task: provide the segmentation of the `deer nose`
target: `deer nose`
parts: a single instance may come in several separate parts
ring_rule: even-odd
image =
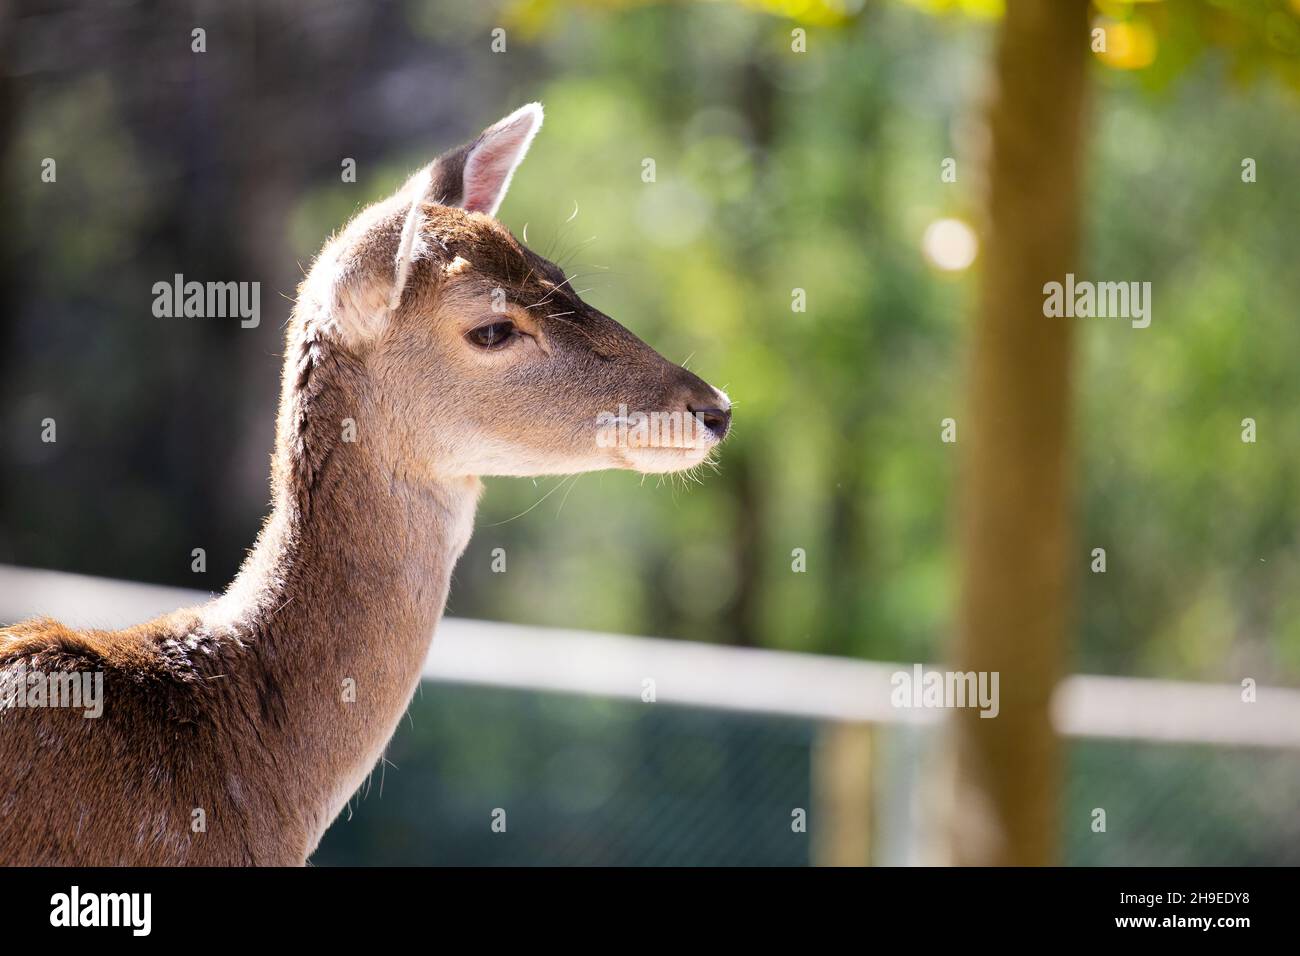
[[[692,404],[688,404],[688,411],[695,415],[710,432],[720,441],[725,437],[728,431],[731,417],[730,408],[706,407],[698,407]]]

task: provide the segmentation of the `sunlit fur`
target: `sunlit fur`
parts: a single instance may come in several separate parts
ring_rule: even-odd
[[[726,398],[581,300],[559,268],[528,250],[491,216],[542,115],[533,104],[421,170],[392,197],[361,212],[321,253],[302,287],[288,328],[272,475],[273,509],[235,582],[217,600],[120,631],[77,631],[43,618],[0,630],[0,669],[104,672],[104,716],[93,721],[72,710],[0,710],[0,864],[300,864],[379,759],[412,695],[447,596],[450,575],[471,534],[481,475],[567,474],[612,467],[664,473],[699,467],[712,453],[718,438],[704,432],[687,448],[601,448],[595,439],[600,412],[730,408]],[[506,315],[523,333],[500,350],[485,351],[465,340],[467,330]]]

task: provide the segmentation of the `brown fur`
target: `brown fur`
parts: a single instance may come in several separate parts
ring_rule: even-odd
[[[0,709],[0,863],[28,865],[301,864],[379,758],[411,698],[446,599],[451,571],[469,540],[482,474],[554,474],[615,466],[665,472],[699,463],[713,443],[636,450],[597,447],[595,420],[600,411],[725,406],[725,397],[580,300],[558,268],[525,248],[490,216],[442,204],[469,192],[459,180],[475,147],[524,149],[498,137],[501,124],[420,172],[397,195],[364,211],[324,249],[302,287],[289,325],[272,476],[273,508],[245,565],[223,597],[122,631],[76,631],[42,618],[0,630],[0,670],[103,672],[105,714],[96,720],[70,709]],[[498,289],[523,336],[498,353],[467,345],[465,333],[485,320]],[[401,262],[402,229],[410,222],[419,227],[409,262]],[[195,810],[206,816],[206,832],[194,832]],[[356,441],[342,439],[347,419],[355,423]],[[346,680],[355,682],[356,702],[344,700]]]

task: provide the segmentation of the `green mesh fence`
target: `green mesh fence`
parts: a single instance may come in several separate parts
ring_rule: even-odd
[[[317,865],[808,865],[813,857],[815,721],[563,695],[425,683],[391,745],[389,760],[327,834],[312,862]],[[1300,865],[1300,753],[1145,742],[1074,740],[1069,743],[1062,844],[1069,865]],[[924,756],[937,740],[931,731],[885,727],[877,735],[874,820],[874,861],[895,864],[921,861],[919,846],[934,835],[919,796]],[[809,809],[808,834],[791,830],[791,811]],[[1106,832],[1092,830],[1096,808],[1106,810]],[[505,832],[493,832],[494,812],[504,811]]]
[[[791,809],[808,807],[813,724],[805,721],[672,707],[665,705],[426,683],[389,749],[392,766],[374,773],[371,783],[327,833],[313,864],[582,865],[805,865],[809,859],[808,835],[791,831]],[[505,832],[493,832],[494,810],[505,810]]]
[[[1065,844],[1068,861],[1079,865],[1300,865],[1300,752],[1122,741],[1076,741],[1070,746]],[[1091,822],[1095,808],[1106,810],[1106,833],[1093,832]]]

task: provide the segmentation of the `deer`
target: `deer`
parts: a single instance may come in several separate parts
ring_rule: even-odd
[[[731,404],[725,393],[667,359],[610,317],[584,302],[563,270],[523,244],[495,217],[513,176],[543,121],[542,105],[531,102],[417,171],[392,195],[363,209],[322,247],[299,286],[288,322],[271,475],[271,510],[232,584],[209,602],[121,630],[77,630],[43,617],[0,629],[0,865],[297,866],[306,864],[329,826],[376,767],[413,695],[447,600],[452,570],[468,545],[485,476],[561,476],[610,468],[658,475],[688,470],[708,462],[730,428]],[[5,706],[4,677],[24,674],[102,674],[103,713],[94,720],[71,708]],[[626,409],[673,416],[688,428],[628,429]]]

